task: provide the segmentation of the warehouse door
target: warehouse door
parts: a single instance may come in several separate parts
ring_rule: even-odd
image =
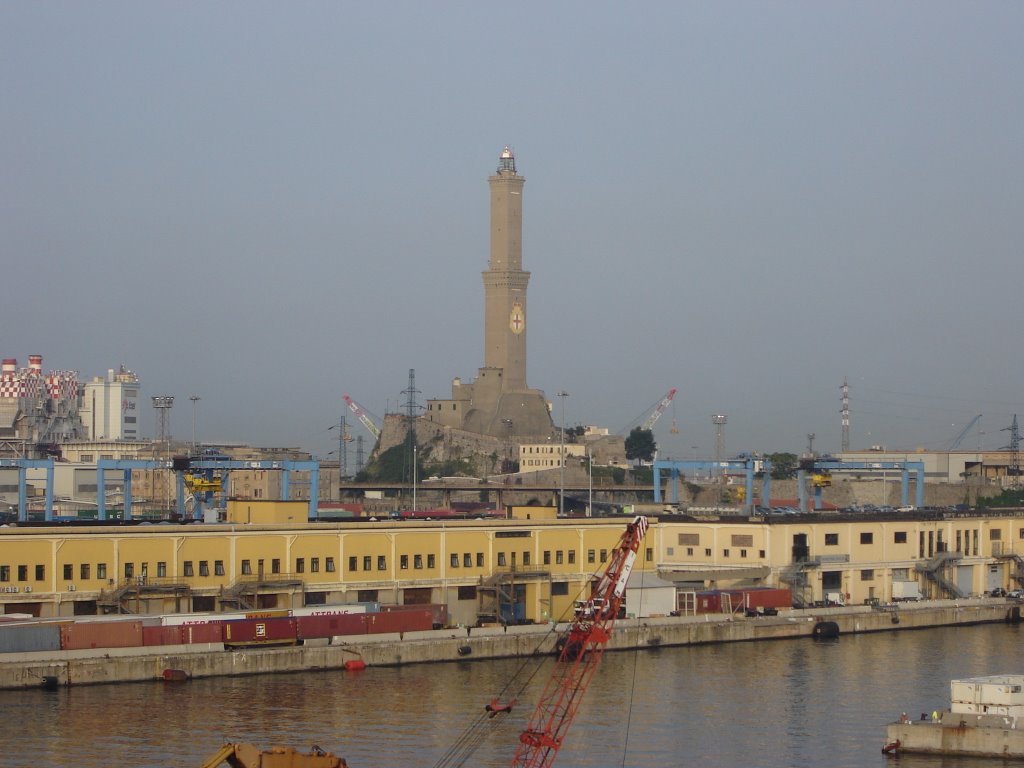
[[[986,591],[990,591],[996,588],[1000,588],[1003,586],[1002,573],[999,565],[990,565],[988,569],[986,587]]]
[[[963,595],[967,596],[973,593],[973,566],[969,565],[961,565],[957,567],[956,582],[957,587]]]

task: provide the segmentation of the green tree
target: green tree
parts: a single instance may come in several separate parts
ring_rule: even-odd
[[[624,444],[627,459],[638,462],[644,461],[649,462],[653,460],[657,449],[652,430],[637,427],[632,429]]]
[[[790,479],[795,477],[799,459],[796,454],[783,452],[769,454],[767,457],[771,464],[771,479]]]
[[[406,444],[402,443],[394,446],[381,453],[376,459],[357,475],[356,480],[366,482],[391,482],[396,483],[409,482],[411,477],[411,469],[408,458],[408,450]],[[418,463],[422,465],[418,457]]]
[[[567,428],[565,434],[566,442],[572,444],[578,443],[582,438],[586,431],[586,427],[581,425]]]

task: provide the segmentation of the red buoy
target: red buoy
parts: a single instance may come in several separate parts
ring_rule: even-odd
[[[344,663],[344,669],[348,671],[357,671],[364,670],[366,666],[365,662],[361,660],[349,660]]]

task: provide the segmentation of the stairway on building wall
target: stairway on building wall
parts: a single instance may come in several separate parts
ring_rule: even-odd
[[[954,563],[962,558],[962,554],[958,552],[940,551],[927,561],[915,564],[915,570],[923,575],[940,589],[945,596],[952,598],[962,598],[966,596],[953,581],[946,577],[945,571],[952,567]]]

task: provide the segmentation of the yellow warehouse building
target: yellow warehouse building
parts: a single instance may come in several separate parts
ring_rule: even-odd
[[[249,510],[235,509],[235,523],[0,527],[0,612],[56,617],[114,612],[147,613],[293,608],[309,605],[363,602],[447,605],[450,623],[467,625],[499,619],[504,604],[518,621],[545,621],[566,615],[605,561],[624,530],[626,517],[556,520],[535,507],[529,518],[499,520],[314,523],[242,522],[254,510],[250,501]],[[668,515],[653,520],[635,569],[675,583],[679,593],[740,586],[784,587],[792,590],[794,602],[806,605],[838,599],[848,603],[887,602],[897,599],[964,597],[1018,586],[1024,573],[1024,515],[1011,513],[922,513],[875,518],[834,515],[797,515],[700,521]],[[290,514],[286,506],[278,512],[259,510],[260,521]]]

